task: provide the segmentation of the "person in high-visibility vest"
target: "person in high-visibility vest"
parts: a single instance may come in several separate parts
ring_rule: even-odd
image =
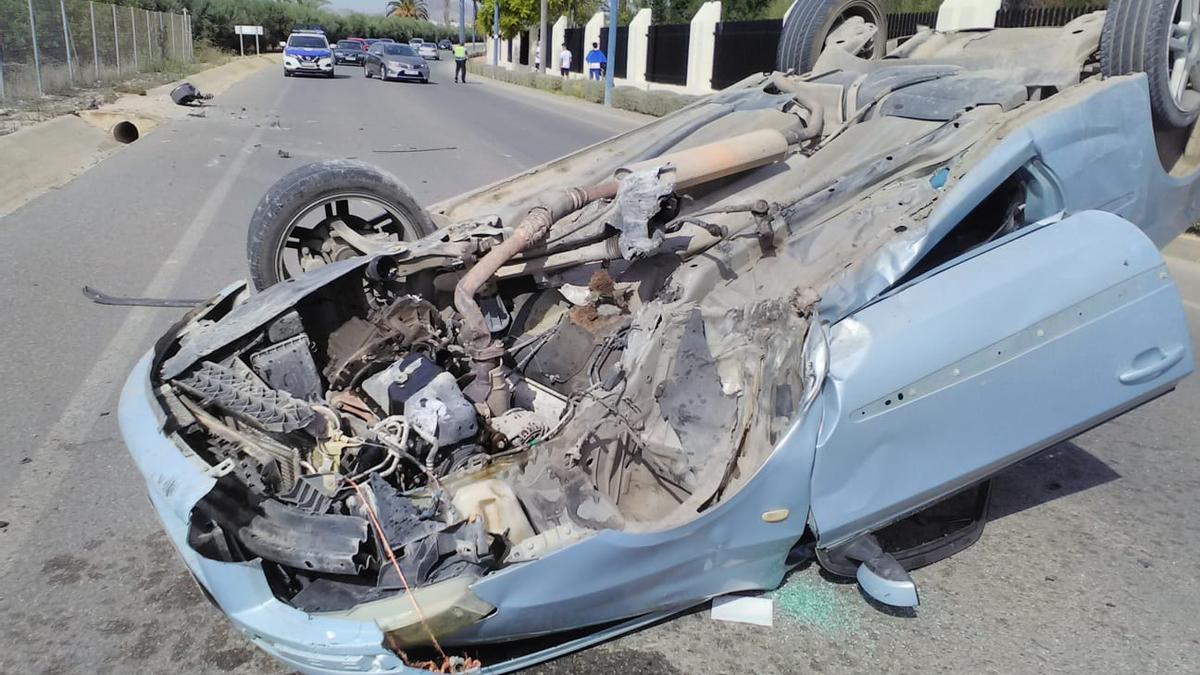
[[[461,42],[457,41],[453,44],[452,51],[455,62],[455,82],[458,83],[461,75],[461,82],[466,83],[466,78],[467,50]]]

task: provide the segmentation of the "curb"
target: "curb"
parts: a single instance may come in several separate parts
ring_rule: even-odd
[[[576,97],[498,80],[483,73],[472,70],[469,74],[487,86],[516,95],[535,99],[585,112],[594,115],[607,117],[624,122],[631,122],[643,125],[658,119],[654,116],[618,108],[612,108]]]
[[[700,97],[659,90],[645,90],[628,86],[615,86],[613,92],[613,108],[602,107],[603,83],[576,78],[562,79],[558,75],[537,73],[529,70],[511,70],[495,67],[488,63],[472,61],[468,72],[482,80],[544,95],[551,100],[564,100],[587,104],[591,107],[637,115],[642,120],[653,119],[667,115],[692,103]],[[495,73],[503,73],[505,77],[496,77]],[[563,91],[568,88],[572,90],[569,94]]]
[[[145,96],[127,95],[96,109],[60,116],[0,137],[0,155],[5,161],[0,163],[0,219],[51,189],[61,187],[124,146],[114,138],[114,129],[118,124],[127,122],[135,126],[138,139],[152,131],[164,121],[182,118],[192,109],[174,105],[168,93],[181,82],[190,81],[205,93],[219,94],[251,74],[275,64],[279,59],[269,55],[236,58],[230,62],[195,73],[183,79],[147,90]]]

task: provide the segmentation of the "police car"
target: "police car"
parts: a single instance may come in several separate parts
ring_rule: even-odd
[[[289,36],[284,51],[284,76],[288,77],[298,74],[319,74],[329,78],[334,77],[334,61],[333,52],[324,33],[317,31],[294,31]]]

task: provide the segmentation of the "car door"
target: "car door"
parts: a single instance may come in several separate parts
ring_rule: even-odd
[[[812,479],[812,516],[822,547],[832,546],[901,518],[1028,455],[1081,432],[1165,392],[1194,368],[1188,333],[1180,296],[1154,244],[1134,224],[1107,212],[1085,211],[1052,223],[1031,226],[949,262],[899,288],[830,327],[830,373],[823,390],[825,421],[818,443]]]
[[[369,48],[366,58],[366,68],[370,69],[369,72],[382,77],[382,69],[380,65],[380,55],[382,48],[378,43]]]

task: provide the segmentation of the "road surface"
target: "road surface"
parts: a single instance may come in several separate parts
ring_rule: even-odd
[[[73,181],[0,220],[0,285],[4,290],[0,407],[0,522],[0,616],[4,617],[0,672],[220,673],[279,672],[279,667],[244,641],[201,597],[163,536],[116,430],[117,389],[136,357],[178,316],[178,311],[99,307],[81,298],[84,283],[119,294],[204,297],[244,274],[245,224],[259,197],[280,175],[304,162],[354,156],[396,172],[426,203],[502,177],[634,126],[634,117],[491,83],[452,84],[450,63],[435,64],[435,84],[382,83],[362,78],[358,68],[338,68],[339,79],[284,79],[274,69],[253,76],[225,93],[203,116],[170,123]],[[1192,377],[1176,392],[1017,467],[998,479],[991,523],[981,542],[959,556],[915,573],[924,605],[913,615],[882,613],[863,602],[852,584],[830,584],[812,568],[797,571],[776,594],[776,626],[767,628],[715,623],[701,610],[539,668],[533,672],[775,673],[947,670],[1012,671],[1194,671],[1200,633],[1194,609],[1200,602],[1200,537],[1193,516],[1200,501],[1200,470],[1194,456],[1200,432],[1200,378]],[[1193,336],[1200,335],[1200,264],[1171,261],[1186,298]]]

